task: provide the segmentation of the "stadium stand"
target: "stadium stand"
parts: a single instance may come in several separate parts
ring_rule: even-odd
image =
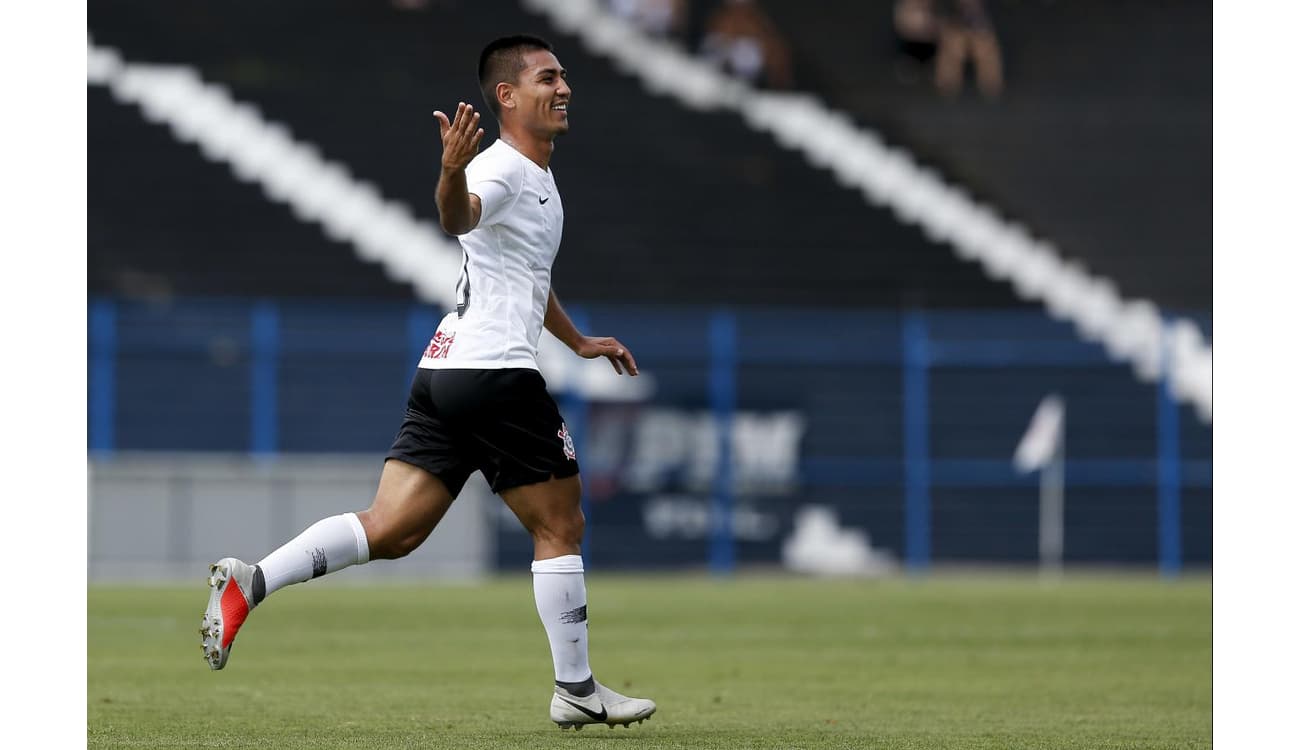
[[[88,146],[88,189],[95,199],[88,201],[88,282],[91,292],[128,298],[159,299],[207,295],[388,297],[410,295],[405,285],[387,278],[379,266],[359,263],[350,245],[329,239],[319,228],[300,221],[284,207],[267,201],[259,191],[237,181],[227,167],[207,161],[197,149],[176,140],[164,129],[148,124],[136,109],[115,102],[104,89],[91,87],[88,92],[89,141]]]
[[[763,0],[792,43],[800,86],[812,90],[967,187],[974,195],[1051,239],[1067,256],[1081,260],[1090,270],[1116,280],[1123,295],[1150,299],[1168,310],[1209,309],[1212,301],[1212,15],[1209,2],[1113,2],[1080,4],[1052,2],[988,2],[1005,58],[1006,92],[997,102],[984,101],[973,93],[947,101],[936,92],[929,67],[904,54],[893,28],[893,2],[844,4],[834,13],[811,13],[800,0]]]
[[[641,79],[523,8],[542,4],[445,2],[410,11],[361,0],[175,4],[146,0],[117,0],[88,7],[91,39],[139,62],[189,65],[413,212],[432,223],[438,148],[432,111],[477,96],[472,65],[483,42],[506,31],[535,31],[555,41],[575,88],[574,133],[559,144],[554,168],[565,197],[568,226],[556,269],[557,291],[590,321],[632,340],[660,387],[647,407],[707,410],[713,360],[705,333],[715,304],[738,308],[738,409],[798,411],[806,420],[795,495],[742,499],[787,521],[800,501],[826,502],[895,552],[907,546],[902,496],[908,467],[905,309],[927,308],[926,394],[936,558],[1032,560],[1036,494],[1032,478],[1012,476],[1008,459],[1039,397],[1054,390],[1070,402],[1070,559],[1133,563],[1153,559],[1156,477],[1169,450],[1184,482],[1182,528],[1188,561],[1210,560],[1210,429],[1176,407],[1171,422],[1158,422],[1162,388],[1137,379],[1059,320],[887,208],[877,206],[732,113],[695,111],[665,92],[647,94]],[[413,358],[437,313],[414,300],[430,300],[285,207],[96,87],[90,88],[90,292],[103,303],[91,329],[117,327],[91,344],[92,362],[113,362],[116,384],[106,387],[109,417],[90,426],[111,450],[365,453],[386,445]],[[1124,293],[1148,294],[1165,304],[1209,310],[1196,285],[1208,281],[1208,232],[1189,245],[1194,219],[1157,244],[1163,213],[1075,200],[1039,212],[1062,193],[1043,190],[1043,170],[1078,165],[1059,139],[1023,131],[1028,153],[1009,163],[998,118],[1018,119],[1051,96],[1018,76],[1018,48],[1011,46],[1007,95],[1000,103],[936,102],[932,91],[894,81],[890,61],[840,80],[818,76],[808,39],[826,32],[824,67],[838,68],[863,28],[801,16],[783,27],[800,48],[800,79],[996,203],[1099,271],[1114,273]],[[675,548],[645,536],[639,497],[596,508],[592,523],[611,529],[596,557],[692,565],[706,554],[702,539]],[[1192,158],[1175,188],[1168,173],[1156,179],[1173,212],[1196,212],[1188,196],[1209,191]],[[741,559],[773,560],[776,542],[741,543]],[[1083,105],[1062,105],[1040,116],[1060,125]],[[1196,149],[1195,130],[1169,143],[1171,154]],[[863,49],[892,56],[892,44],[872,37]],[[995,6],[1000,29],[1022,23]],[[957,128],[973,145],[937,136]],[[1106,239],[1134,229],[1121,246],[1090,237]],[[171,307],[135,303],[159,298],[176,299]],[[1196,314],[1197,325],[1209,335],[1208,313]],[[1059,224],[1053,210],[1081,215]],[[770,2],[778,18],[793,5]],[[257,340],[270,326],[274,346]]]
[[[188,66],[142,64],[124,60],[113,50],[91,45],[88,51],[87,73],[90,84],[107,87],[117,101],[137,107],[148,120],[166,126],[177,140],[196,146],[209,160],[225,164],[241,180],[258,186],[269,200],[286,205],[301,221],[322,226],[331,239],[351,243],[358,257],[379,263],[391,277],[411,282],[421,298],[446,307],[454,303],[445,279],[458,275],[462,260],[459,246],[432,223],[416,221],[408,207],[384,197],[376,187],[351,175],[346,166],[322,157],[313,146],[295,138],[281,125],[269,121],[247,103],[232,100],[224,88],[203,80]]]
[[[957,256],[979,262],[990,279],[1009,280],[1020,297],[1042,301],[1052,316],[1073,321],[1084,339],[1104,342],[1109,353],[1118,360],[1130,362],[1138,378],[1151,382],[1165,372],[1170,374],[1175,398],[1195,403],[1201,420],[1212,420],[1212,352],[1196,324],[1183,318],[1171,323],[1150,300],[1122,298],[1112,280],[1093,274],[1075,259],[1064,263],[1056,248],[972,197],[932,169],[917,165],[909,152],[885,145],[873,130],[854,126],[847,116],[809,93],[760,92],[683,52],[677,45],[659,42],[606,12],[597,0],[524,0],[525,6],[547,14],[557,27],[578,34],[588,48],[609,58],[617,68],[634,71],[649,91],[670,94],[689,108],[707,111],[734,110],[755,129],[769,131],[781,146],[802,153],[811,165],[829,170],[844,187],[860,189],[870,205],[887,205],[901,222],[921,226],[927,237],[950,244]]]
[[[769,141],[732,117],[688,112],[664,97],[647,97],[637,84],[586,54],[578,41],[552,33],[575,87],[575,135],[561,143],[554,170],[567,199],[566,239],[555,270],[562,295],[576,299],[677,302],[862,305],[1019,306],[1014,294],[882,210],[868,207],[793,155],[772,150]],[[434,216],[431,197],[437,157],[432,109],[453,106],[458,97],[474,97],[474,62],[482,43],[505,30],[534,29],[548,34],[544,21],[509,4],[456,6],[454,13],[435,7],[413,14],[375,3],[226,3],[220,13],[182,11],[166,4],[132,0],[88,9],[93,39],[140,61],[191,64],[303,138],[426,217]],[[384,44],[368,46],[364,55],[341,55],[332,27],[383,31]],[[278,244],[276,253],[305,261],[317,251],[308,231],[295,242]],[[582,102],[583,83],[601,92],[600,101]],[[257,242],[256,225],[243,222],[251,242]]]

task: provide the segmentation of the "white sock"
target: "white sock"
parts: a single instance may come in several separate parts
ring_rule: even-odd
[[[556,681],[567,683],[583,682],[593,676],[588,661],[588,645],[587,602],[581,555],[567,555],[549,559],[532,561],[535,600],[538,612],[547,633],[552,652]]]
[[[355,513],[347,513],[319,520],[293,539],[268,555],[257,564],[262,570],[265,581],[265,596],[287,585],[303,582],[357,564],[369,562],[369,548],[364,529]]]

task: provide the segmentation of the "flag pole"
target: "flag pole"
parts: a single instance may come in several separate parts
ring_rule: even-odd
[[[1058,579],[1062,576],[1064,547],[1065,457],[1065,416],[1064,401],[1061,400],[1061,416],[1059,433],[1050,460],[1040,470],[1040,519],[1039,540],[1040,574],[1045,579]]]

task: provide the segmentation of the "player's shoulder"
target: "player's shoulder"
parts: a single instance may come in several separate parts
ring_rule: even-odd
[[[502,141],[498,139],[474,157],[467,168],[467,173],[475,173],[485,176],[490,174],[505,177],[511,177],[521,173],[522,168],[519,162],[521,155]]]
[[[471,161],[471,165],[482,167],[507,167],[514,168],[517,164],[517,152],[499,139],[478,153]]]

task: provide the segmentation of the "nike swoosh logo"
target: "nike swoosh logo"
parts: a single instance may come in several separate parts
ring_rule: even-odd
[[[547,198],[543,199],[539,197],[539,204],[545,205],[544,204],[549,200],[549,195]]]
[[[559,695],[561,700],[581,711],[588,716],[597,721],[605,721],[607,718],[607,712],[603,704],[599,713],[597,713],[580,704],[569,700]]]

